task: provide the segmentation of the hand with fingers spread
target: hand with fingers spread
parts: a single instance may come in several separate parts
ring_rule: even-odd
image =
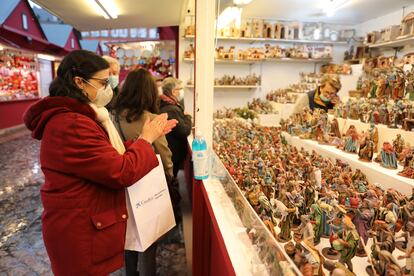
[[[153,142],[161,136],[166,134],[170,132],[176,125],[177,121],[175,120],[167,120],[169,116],[165,113],[163,113],[154,118],[151,122],[149,118],[148,117],[143,127],[142,132],[140,138],[141,138],[152,144]]]

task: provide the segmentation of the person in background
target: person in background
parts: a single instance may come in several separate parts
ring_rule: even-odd
[[[190,134],[192,129],[192,120],[191,115],[184,113],[184,109],[180,103],[180,102],[184,97],[184,92],[181,81],[173,77],[169,77],[164,80],[162,85],[163,93],[160,97],[160,112],[168,114],[169,119],[176,119],[178,123],[175,129],[166,136],[169,147],[172,153],[173,169],[174,177],[176,177],[187,155],[188,143],[187,138]]]
[[[41,141],[40,154],[41,167],[45,177],[45,181],[40,190],[41,198],[44,209],[42,215],[42,231],[44,243],[49,257],[54,275],[106,275],[121,268],[124,262],[123,255],[128,214],[126,204],[125,188],[137,182],[159,164],[151,144],[175,127],[176,121],[167,121],[167,114],[162,114],[149,121],[145,122],[140,136],[124,144],[110,118],[105,106],[112,98],[112,90],[109,84],[109,65],[103,58],[92,52],[83,50],[76,50],[71,52],[64,58],[59,66],[56,77],[49,87],[49,96],[38,101],[28,108],[24,115],[24,122],[28,129],[32,131],[32,137]]]
[[[162,85],[163,79],[161,78],[157,78],[155,81],[157,86],[158,94],[158,95],[162,95],[163,94]]]
[[[128,74],[113,108],[113,114],[115,125],[124,141],[138,137],[141,135],[145,122],[149,119],[153,119],[157,117],[159,101],[158,90],[154,79],[150,73],[145,69],[134,69]],[[157,244],[155,243],[148,248],[145,252],[138,252],[138,244],[134,234],[132,232],[133,222],[133,218],[129,218],[127,222],[126,240],[125,247],[125,256],[126,276],[133,276],[138,275],[138,270],[140,276],[155,275],[156,271],[156,252]],[[153,146],[156,153],[160,155],[164,168],[167,181],[170,184],[173,178],[173,164],[171,160],[171,153],[165,136],[161,136],[153,142]],[[175,198],[174,191],[170,190],[170,195],[172,199],[173,205],[175,205]]]
[[[305,95],[303,95],[299,98],[295,107],[295,113],[301,112],[304,107],[308,107],[313,110],[317,108],[327,111],[334,108],[334,107],[340,100],[337,94],[341,88],[340,76],[336,75],[327,74],[322,77],[319,85],[317,89],[309,92]]]
[[[110,110],[112,109],[119,92],[119,81],[120,69],[120,65],[117,59],[114,58],[109,56],[103,56],[103,57],[109,64],[110,65],[109,70],[109,84],[111,87],[113,91],[113,97],[111,101],[106,107],[109,111]]]

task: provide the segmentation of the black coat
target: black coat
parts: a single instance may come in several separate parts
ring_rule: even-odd
[[[186,157],[188,148],[188,142],[187,137],[191,134],[192,126],[191,115],[184,115],[184,109],[178,104],[174,104],[170,101],[166,101],[161,99],[160,104],[160,113],[168,113],[168,119],[176,119],[178,123],[174,129],[169,133],[166,136],[168,143],[168,145],[172,153],[172,160],[174,167],[174,175],[176,176],[179,169],[181,168],[182,164]]]

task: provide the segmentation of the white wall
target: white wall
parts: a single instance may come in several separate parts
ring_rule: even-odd
[[[360,24],[355,25],[354,29],[355,28],[358,36],[362,36],[365,37],[368,32],[379,31],[384,28],[391,25],[397,25],[401,24],[401,21],[403,17],[403,10],[401,9],[392,13],[373,19],[367,21]],[[414,51],[414,45],[410,45],[412,46],[407,46],[398,53],[397,56],[400,57],[406,54]],[[376,53],[387,56],[392,56],[396,53],[392,49],[388,50],[383,49]],[[405,8],[404,15],[406,15],[410,12],[414,11],[414,4]]]
[[[403,10],[401,9],[392,13],[379,17],[369,20],[360,24],[355,25],[354,28],[356,29],[358,37],[359,36],[364,36],[365,38],[366,33],[376,30],[379,31],[387,26],[394,25],[399,25],[401,22],[403,15]],[[404,12],[406,16],[409,12],[414,11],[414,4],[404,9],[406,10]]]

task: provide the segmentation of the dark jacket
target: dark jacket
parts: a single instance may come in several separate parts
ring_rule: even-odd
[[[45,182],[41,187],[40,193],[44,209],[42,216],[42,232],[45,245],[54,275],[106,275],[122,267],[126,228],[127,214],[125,195],[125,188],[133,184],[159,164],[151,145],[140,139],[135,142],[129,141],[124,154],[119,154],[111,144],[106,132],[96,120],[96,114],[90,106],[68,97],[47,97],[30,106],[24,116],[25,125],[32,131],[32,137],[41,141],[40,156],[41,167],[45,177]]]
[[[316,108],[325,110],[327,113],[329,109],[333,109],[335,105],[329,102],[329,103],[322,102],[319,98],[319,88],[318,89],[308,92],[309,106],[311,110],[314,110]],[[319,102],[318,100],[319,99]]]
[[[111,112],[114,106],[118,96],[119,90],[119,86],[116,87],[112,89],[113,91],[113,96],[110,102],[105,106],[109,112]]]
[[[185,115],[183,107],[173,99],[164,95],[161,95],[160,108],[160,113],[167,113],[169,119],[176,119],[178,122],[177,126],[168,134],[166,136],[168,143],[168,145],[172,153],[172,157],[174,172],[174,176],[176,176],[178,171],[186,157],[188,148],[188,142],[187,138],[190,134],[192,129],[192,123],[190,115]]]

